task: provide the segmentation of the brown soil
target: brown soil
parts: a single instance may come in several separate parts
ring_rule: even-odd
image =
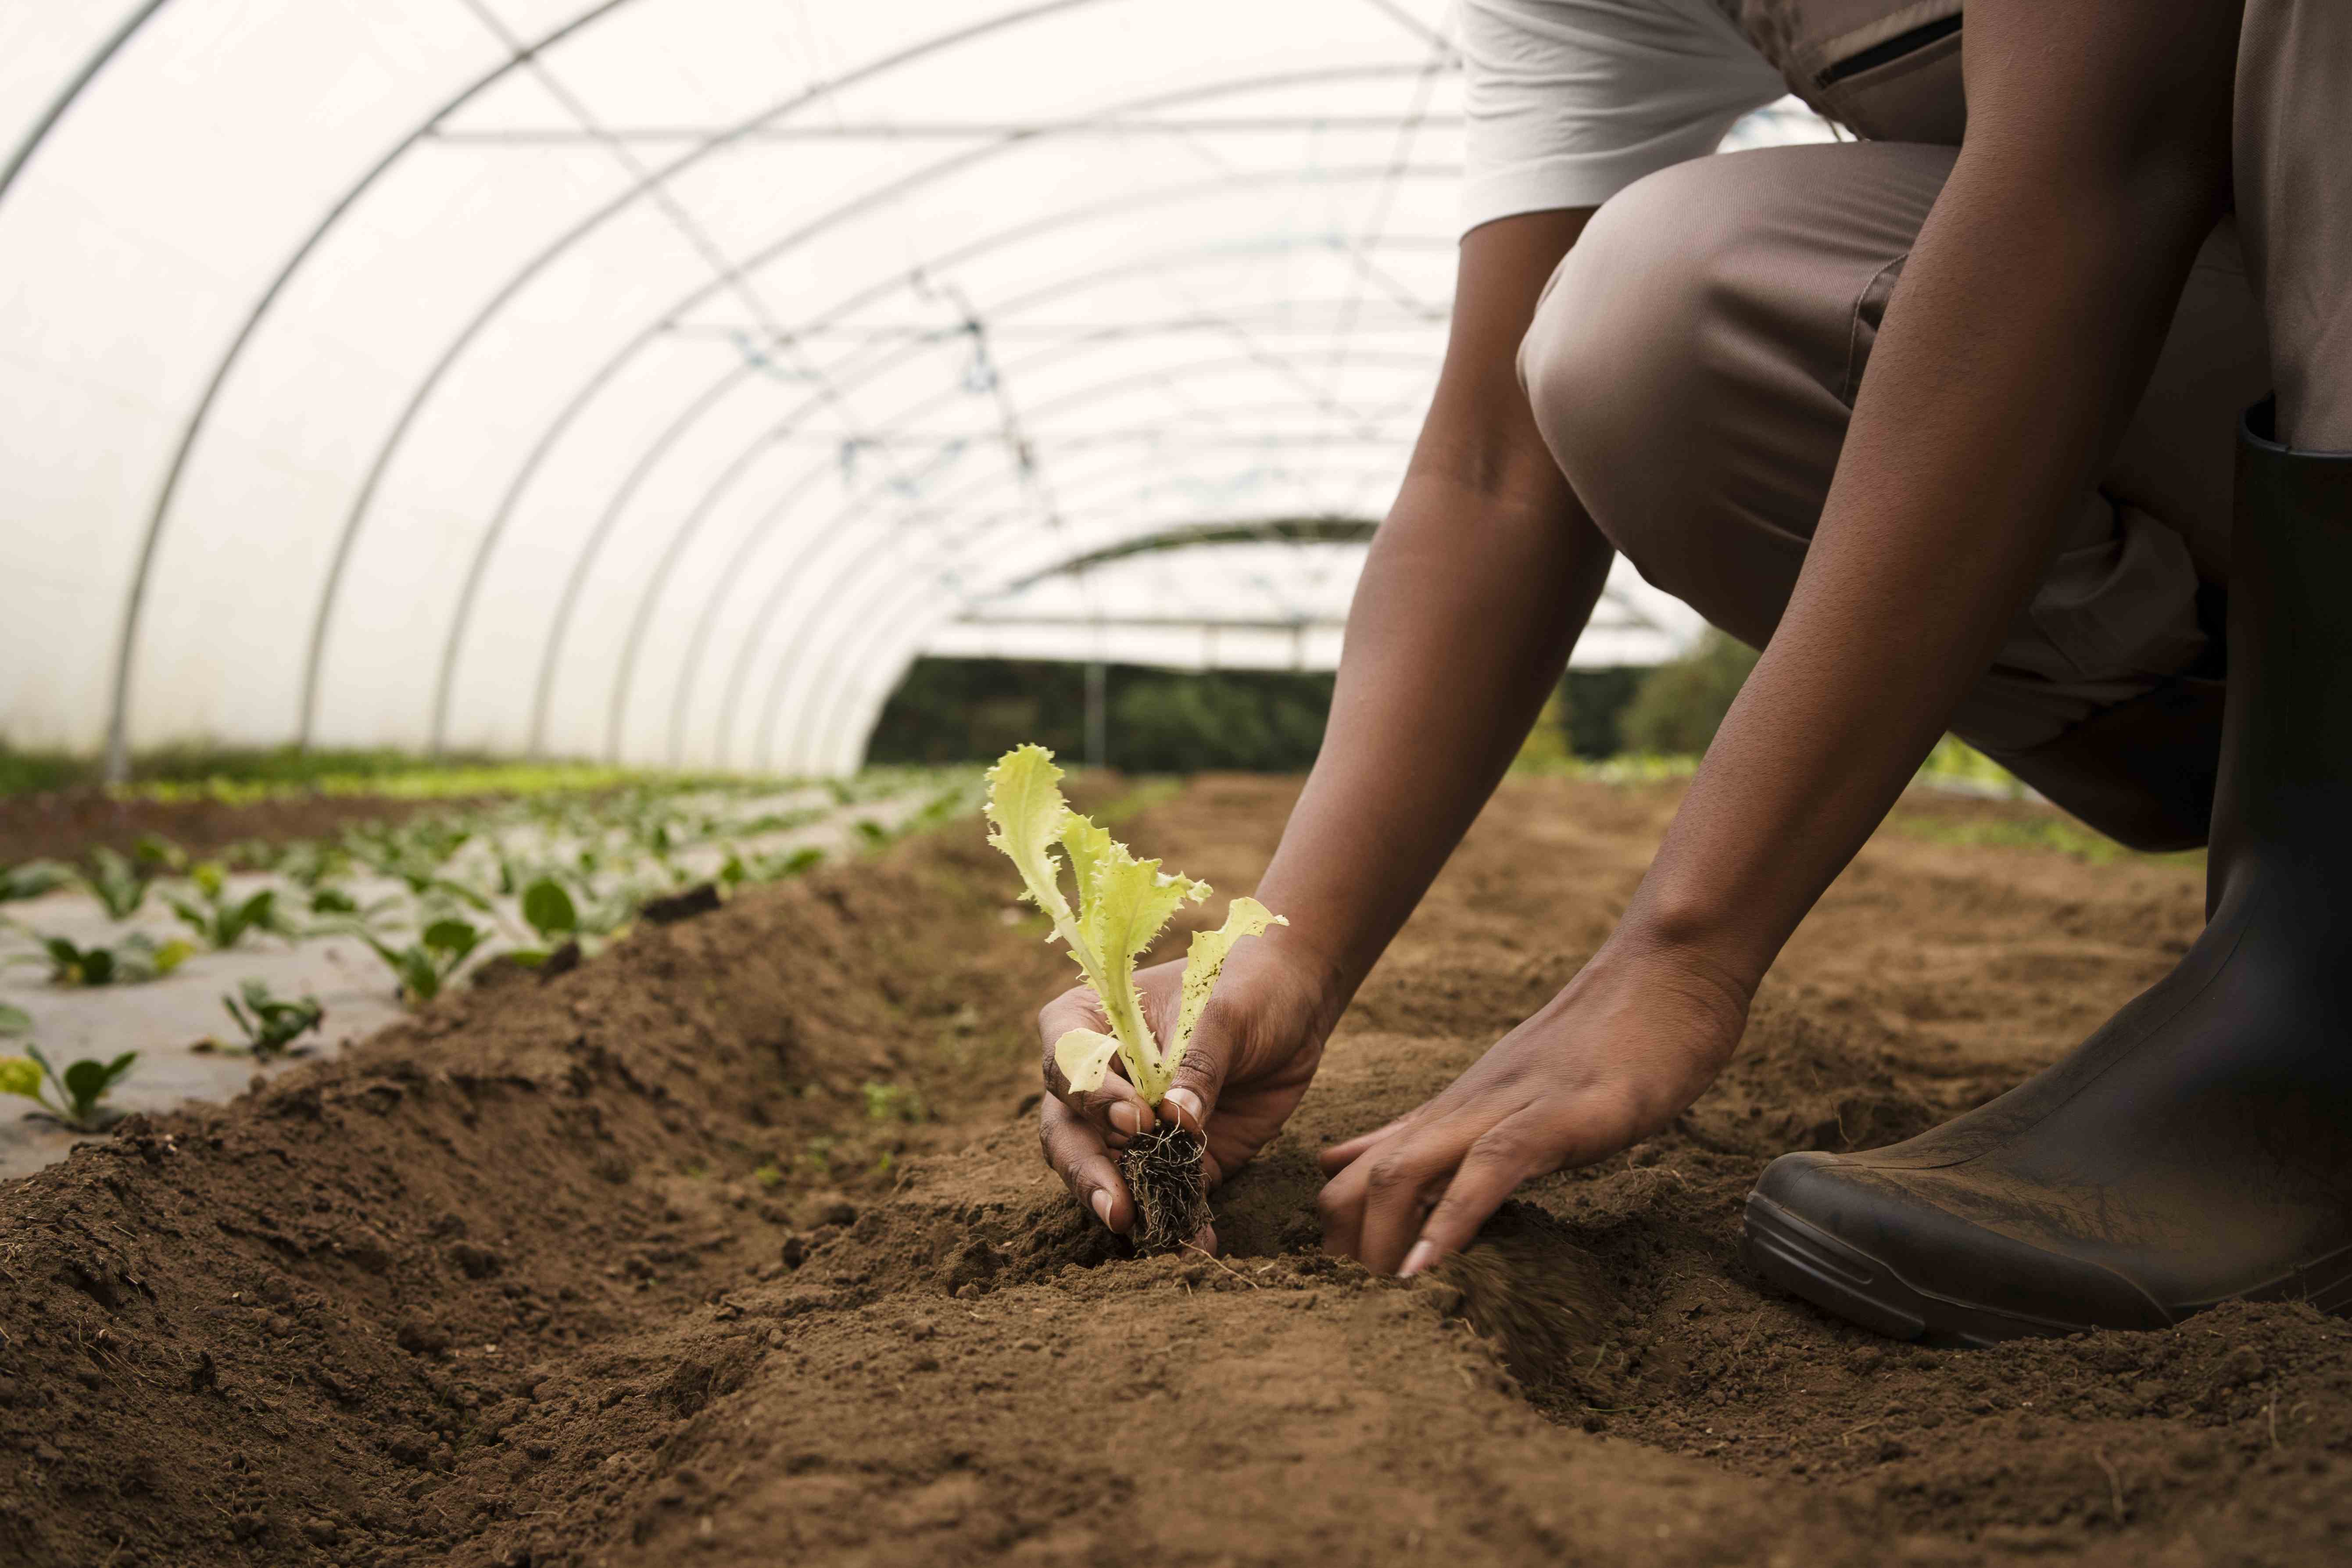
[[[158,835],[194,856],[210,855],[247,840],[282,841],[334,837],[342,826],[361,821],[398,821],[420,813],[460,810],[485,803],[463,798],[427,800],[387,796],[294,795],[240,805],[205,800],[166,802],[116,798],[95,787],[0,796],[0,867],[38,858],[75,860],[101,845],[128,855],[143,836]]]
[[[1507,787],[1346,1022],[1290,1133],[1216,1196],[1223,1256],[1132,1258],[1078,1217],[1034,1155],[1031,1010],[1071,973],[975,831],[920,841],[653,930],[569,973],[455,997],[335,1062],[298,1069],[225,1110],[148,1121],[0,1194],[0,1563],[97,1564],[1250,1563],[2285,1563],[2344,1562],[2352,1521],[2352,1327],[2290,1306],[2224,1308],[2174,1331],[1948,1352],[1891,1345],[1763,1289],[1737,1256],[1738,1197],[1772,1153],[1896,1139],[1985,1097],[2058,1050],[2172,960],[2199,921],[2194,868],[1880,836],[1790,948],[1730,1075],[1665,1135],[1597,1167],[1537,1183],[1509,1230],[1575,1247],[1558,1295],[1582,1317],[1524,1381],[1453,1311],[1480,1317],[1477,1278],[1397,1286],[1316,1249],[1312,1149],[1407,1108],[1559,986],[1609,929],[1671,809],[1674,792],[1531,782]],[[1229,892],[1246,889],[1278,832],[1287,785],[1210,779],[1124,826],[1137,842]]]

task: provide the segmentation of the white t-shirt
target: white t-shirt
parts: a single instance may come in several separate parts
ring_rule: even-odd
[[[1595,205],[1647,174],[1713,152],[1737,119],[1787,94],[1785,81],[1711,0],[1459,0],[1459,37],[1465,74],[1466,167],[1461,208],[1462,228],[1529,211]]]

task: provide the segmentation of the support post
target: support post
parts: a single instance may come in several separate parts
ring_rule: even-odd
[[[1108,766],[1107,701],[1107,667],[1101,659],[1090,659],[1086,666],[1085,694],[1085,722],[1087,763],[1089,768],[1098,770]]]

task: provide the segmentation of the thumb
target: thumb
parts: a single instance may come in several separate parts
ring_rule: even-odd
[[[1231,1031],[1217,1003],[1213,999],[1202,1012],[1170,1088],[1159,1105],[1161,1116],[1196,1135],[1204,1135],[1206,1122],[1213,1114],[1233,1056]]]

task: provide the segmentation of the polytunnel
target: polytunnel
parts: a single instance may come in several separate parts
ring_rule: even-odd
[[[916,656],[1000,654],[1191,666],[1330,667],[1365,544],[1401,476],[1444,340],[1465,114],[1445,0],[765,4],[741,0],[40,1],[0,15],[0,384],[5,386],[0,729],[13,742],[110,752],[190,740],[605,757],[632,763],[824,773],[856,767],[881,705]],[[1675,651],[1693,622],[1622,569],[1580,661],[1643,663]],[[1782,107],[1734,135],[1809,135]]]

